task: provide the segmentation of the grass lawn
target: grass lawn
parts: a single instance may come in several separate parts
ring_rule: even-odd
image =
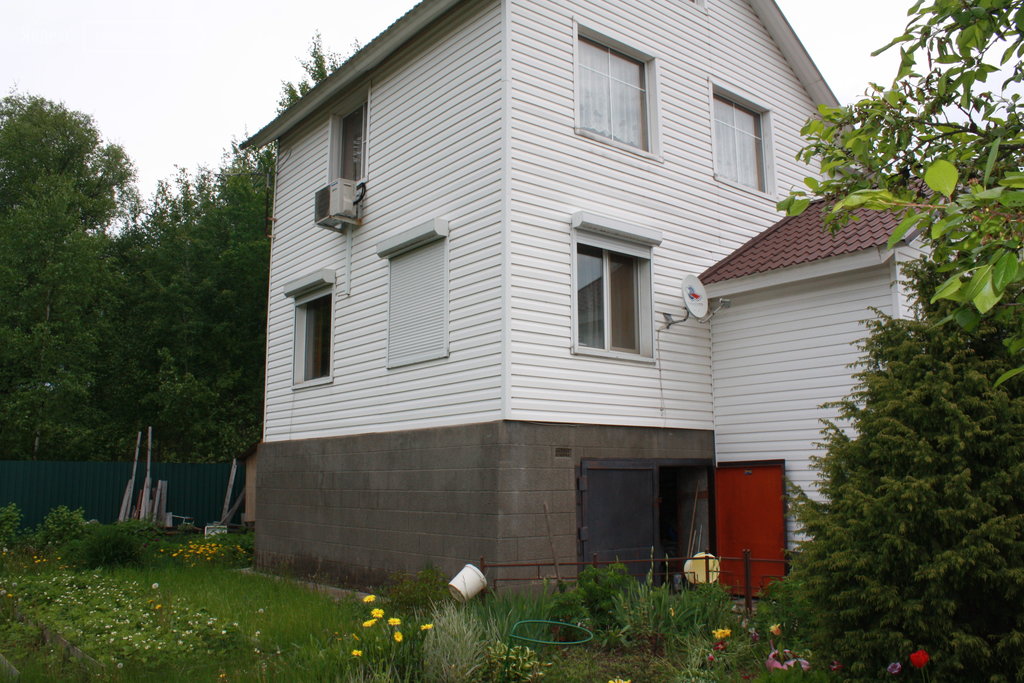
[[[0,651],[21,673],[20,681],[434,681],[449,683],[547,680],[568,683],[623,681],[660,683],[755,680],[830,680],[827,670],[794,668],[769,674],[764,664],[769,652],[769,624],[741,623],[727,594],[714,589],[673,594],[606,571],[596,573],[576,589],[533,597],[515,593],[487,594],[462,605],[445,598],[444,577],[427,571],[384,589],[369,602],[354,596],[335,599],[294,582],[238,570],[248,561],[248,543],[195,537],[182,540],[150,540],[141,566],[87,570],[72,567],[59,550],[6,552],[0,559]],[[508,638],[514,624],[530,618],[585,624],[596,636],[587,645],[549,646]],[[44,641],[40,625],[59,633],[96,661],[85,662]],[[537,641],[559,638],[546,625],[525,632]]]

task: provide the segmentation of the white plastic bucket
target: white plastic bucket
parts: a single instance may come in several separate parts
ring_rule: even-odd
[[[454,598],[460,601],[466,601],[478,594],[488,585],[485,576],[478,568],[471,564],[466,564],[464,568],[449,582],[449,589]]]

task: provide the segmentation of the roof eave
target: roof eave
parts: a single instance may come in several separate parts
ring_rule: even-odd
[[[450,9],[464,0],[423,0],[368,44],[353,55],[340,67],[272,121],[241,144],[242,148],[263,146],[282,137],[340,92],[351,85],[381,63],[409,40]]]
[[[750,0],[751,5],[793,69],[797,77],[816,104],[823,104],[834,107],[839,106],[839,102],[790,24],[774,0]]]

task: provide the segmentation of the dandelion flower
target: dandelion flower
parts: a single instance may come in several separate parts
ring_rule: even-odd
[[[394,640],[398,643],[401,643],[403,640],[403,635],[400,631],[396,631],[393,635]]]
[[[373,626],[377,623],[378,619],[369,619],[371,620],[364,621],[362,625],[365,628],[369,628]]]
[[[713,637],[719,640],[729,637],[731,634],[731,629],[725,628],[717,629],[712,631]]]
[[[392,617],[394,618],[389,618],[387,623],[391,626],[396,626],[401,625],[401,619],[397,618]]]
[[[351,651],[351,655],[354,657],[360,657],[363,655],[363,651],[358,649],[355,649]]]
[[[384,609],[376,608],[371,611],[371,616],[376,619],[383,618],[384,614]]]
[[[432,623],[428,623],[420,626],[420,630],[423,631],[429,630],[433,628],[433,624]]]
[[[372,594],[368,595],[367,595],[361,600],[365,603],[372,603],[376,601],[376,596]]]
[[[160,604],[156,604],[154,608],[154,609],[158,610],[162,608],[162,605]]]

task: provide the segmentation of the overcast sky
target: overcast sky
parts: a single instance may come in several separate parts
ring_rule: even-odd
[[[244,139],[274,118],[282,81],[296,81],[303,75],[298,60],[306,56],[312,35],[321,32],[325,48],[345,53],[356,40],[364,45],[414,5],[415,0],[332,0],[276,0],[180,0],[158,3],[141,0],[21,0],[6,4],[0,31],[0,88],[5,96],[13,91],[45,97],[91,115],[107,140],[123,145],[137,166],[141,193],[149,197],[158,180],[172,178],[176,167],[216,166],[232,139]],[[895,70],[895,59],[890,53],[874,59],[869,53],[903,31],[910,0],[860,0],[852,12],[850,4],[839,0],[776,0],[841,102],[848,102],[863,92],[868,81],[889,82]]]

